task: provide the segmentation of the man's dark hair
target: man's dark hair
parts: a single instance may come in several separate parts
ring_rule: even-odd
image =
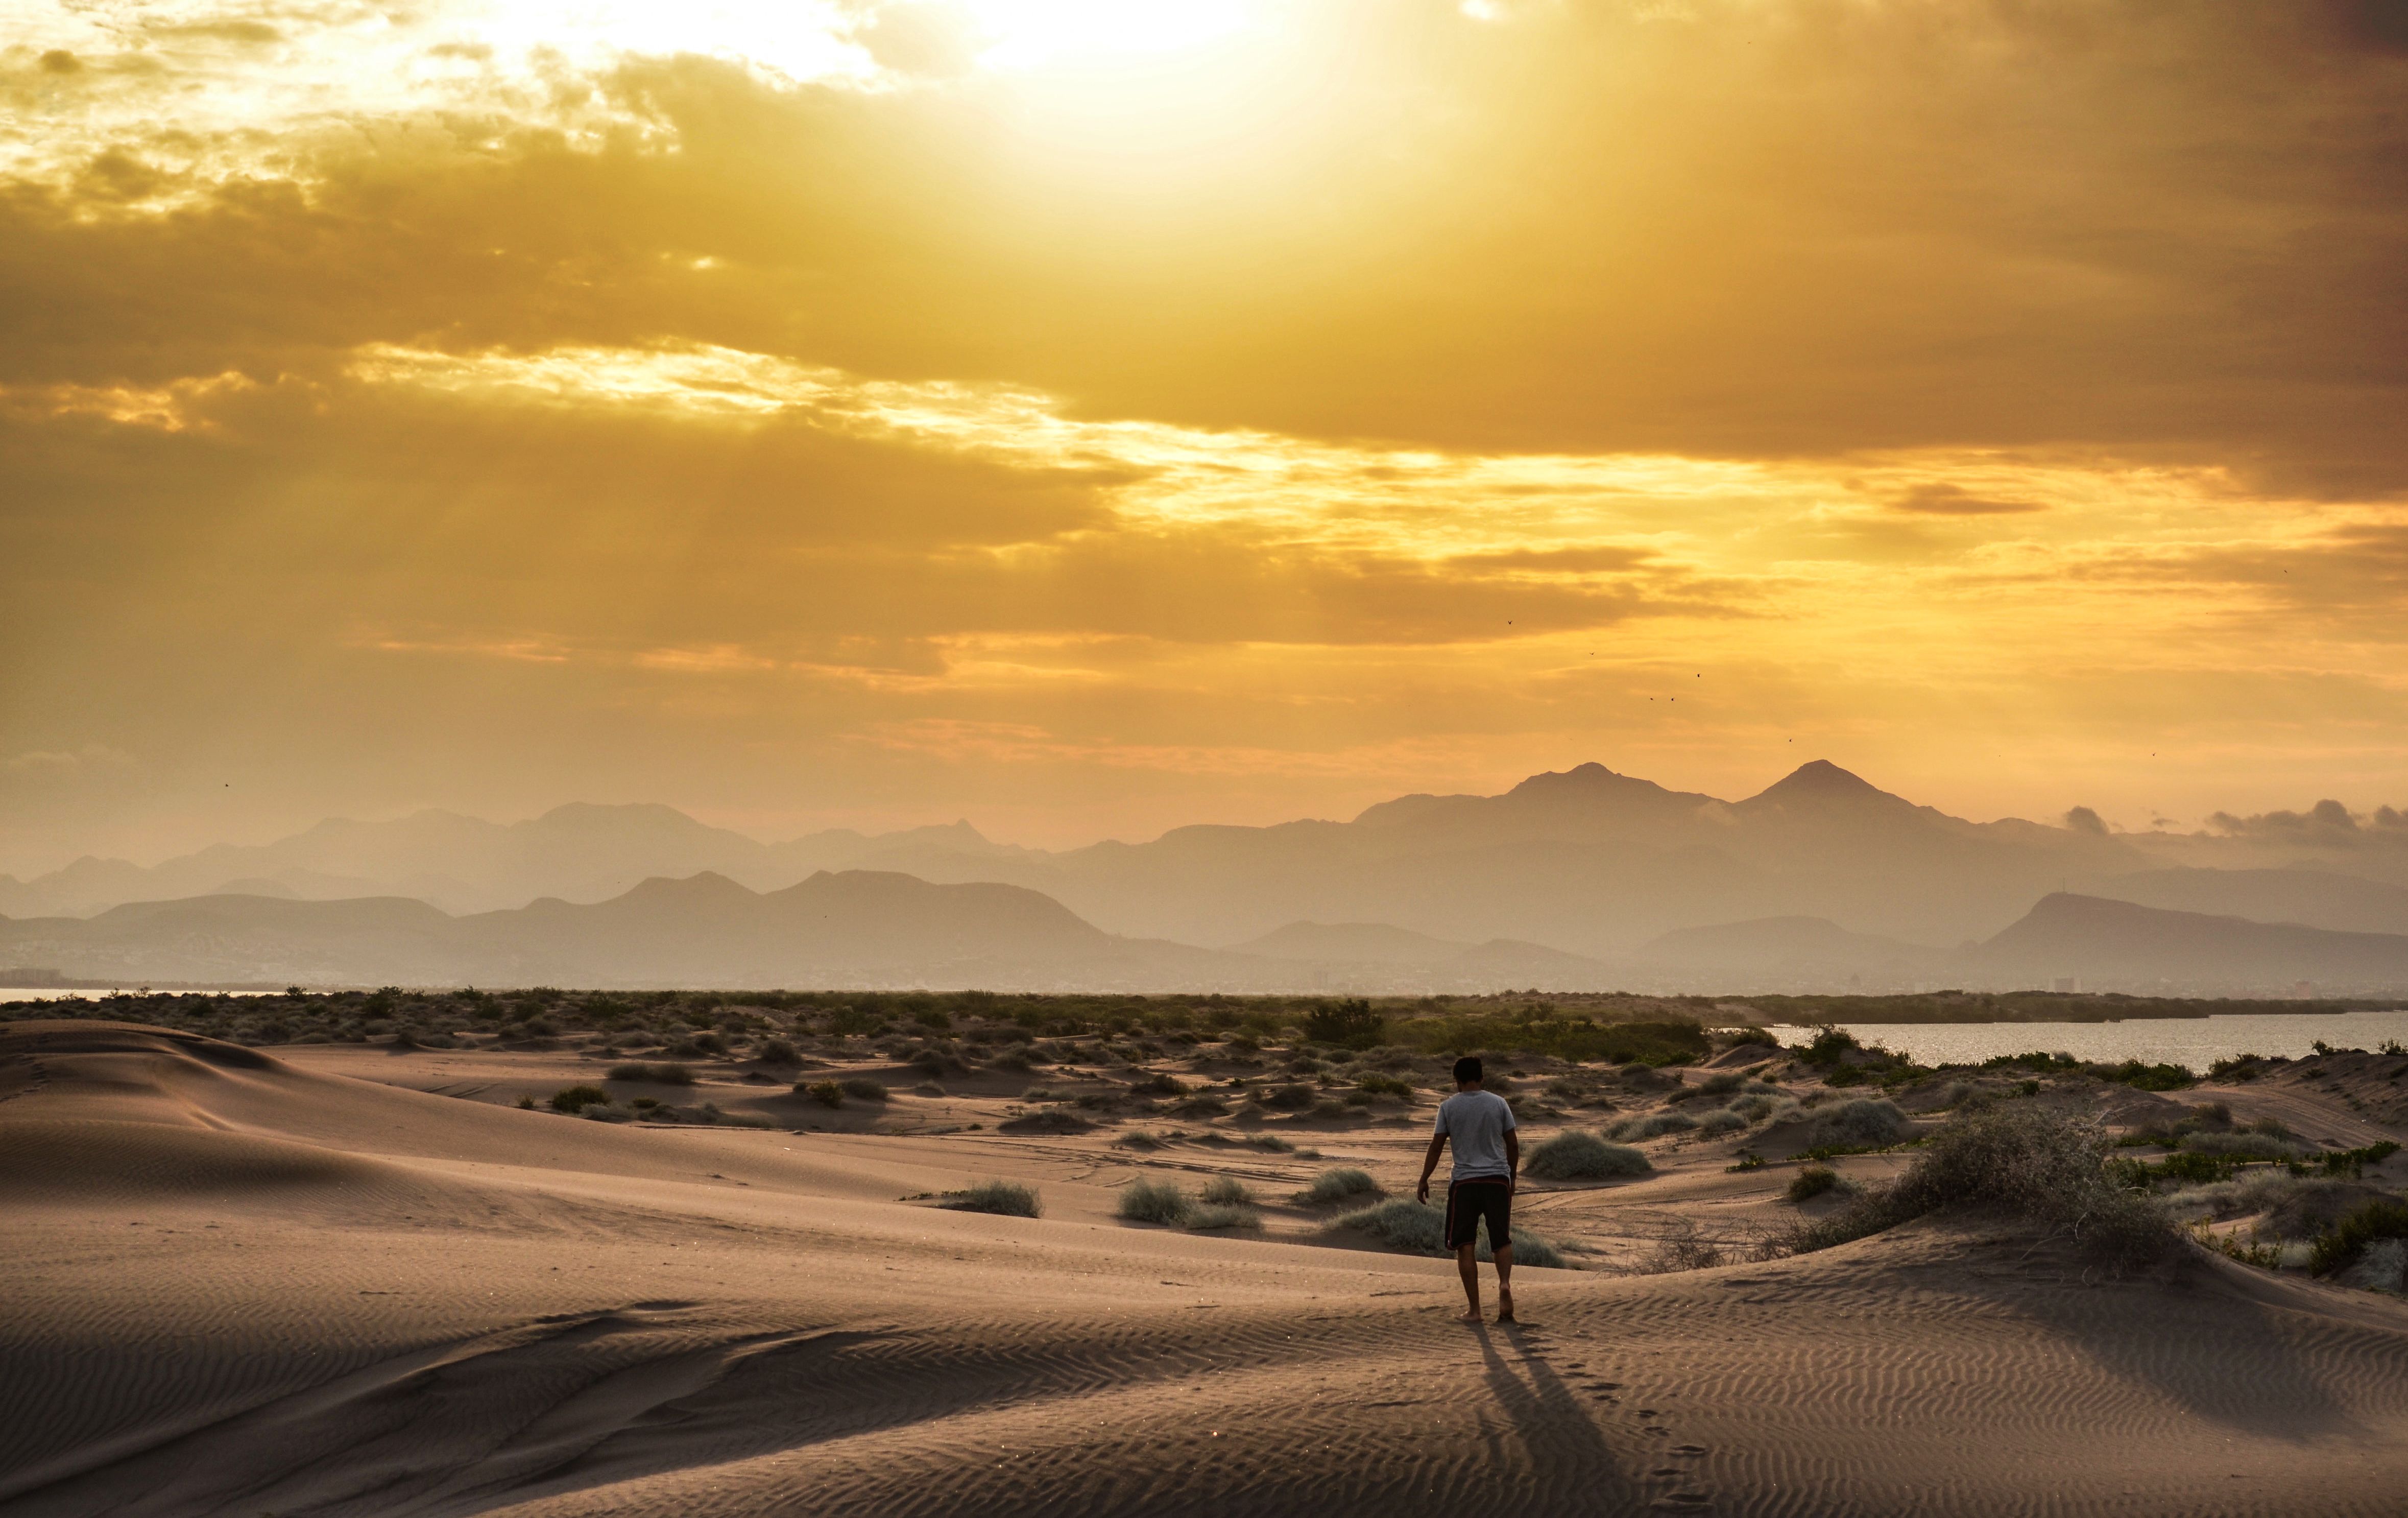
[[[1453,1077],[1457,1085],[1478,1083],[1484,1079],[1484,1069],[1482,1062],[1477,1056],[1464,1056],[1455,1061],[1453,1066]]]

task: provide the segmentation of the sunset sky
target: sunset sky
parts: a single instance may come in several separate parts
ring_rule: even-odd
[[[2118,823],[2408,797],[2408,7],[2387,0],[10,0],[0,69],[0,871],[47,870],[86,851],[138,858],[430,804],[512,818],[569,800],[660,801],[765,836],[969,817],[995,837],[1056,846],[1196,822],[1340,816],[1404,790],[1490,789],[1590,759],[1681,788],[1745,795],[1815,757],[1961,815],[2052,817],[2085,802]]]

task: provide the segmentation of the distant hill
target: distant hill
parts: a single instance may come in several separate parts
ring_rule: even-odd
[[[1326,924],[1301,921],[1289,924],[1253,940],[1231,946],[1232,951],[1282,960],[1387,964],[1439,962],[1458,958],[1472,946],[1445,940],[1381,923]]]
[[[2293,925],[2258,923],[2236,917],[2170,911],[2088,896],[2057,892],[2044,898],[2021,921],[1956,958],[1957,965],[1997,988],[2011,983],[2043,987],[2059,977],[2078,977],[2085,990],[2152,991],[2173,994],[2282,993],[2301,980],[2330,995],[2408,992],[2408,935],[2338,932]]]
[[[758,889],[779,889],[820,870],[875,868],[909,870],[931,856],[954,863],[1027,852],[989,843],[965,821],[877,835],[835,829],[781,844],[764,844],[729,830],[710,827],[668,806],[571,803],[522,822],[504,825],[433,809],[382,823],[331,819],[294,836],[265,846],[217,846],[148,868],[90,857],[29,882],[0,875],[0,916],[84,916],[127,901],[168,900],[216,892],[332,900],[376,895],[408,896],[456,913],[512,908],[547,896],[587,902],[609,900],[648,878],[717,873]]]
[[[213,847],[151,867],[89,859],[29,883],[0,877],[0,913],[14,918],[88,916],[124,903],[182,900],[213,892],[308,901],[413,898],[457,916],[618,900],[645,881],[714,875],[752,894],[775,894],[819,873],[896,873],[938,885],[1003,884],[1044,895],[1102,932],[1126,940],[1228,945],[1215,972],[1315,986],[1433,990],[1602,981],[1655,990],[1813,983],[1825,989],[1905,990],[1949,970],[1939,949],[1990,938],[2057,890],[2329,930],[2408,932],[2408,886],[2369,879],[2408,855],[2408,826],[2388,810],[2358,822],[2337,805],[2218,821],[2219,832],[2118,835],[2079,811],[2071,822],[1967,821],[1892,793],[1819,759],[1736,802],[1673,789],[1593,763],[1531,776],[1498,795],[1408,795],[1369,806],[1352,819],[1177,828],[1154,839],[1050,851],[994,844],[965,821],[874,835],[838,829],[767,845],[660,805],[568,805],[509,825],[434,810],[386,822],[329,821],[271,845]],[[563,949],[547,963],[583,963]]]
[[[1209,986],[1217,975],[1244,976],[1254,963],[1177,945],[1145,943],[1109,936],[1044,896],[1005,884],[938,885],[888,872],[821,873],[784,889],[761,894],[719,875],[649,881],[613,900],[585,905],[548,899],[516,910],[454,918],[421,902],[386,897],[320,903],[223,894],[119,906],[93,918],[0,920],[0,961],[45,964],[66,976],[119,979],[335,984],[570,984],[595,986],[938,986],[1030,989]]]
[[[2344,932],[2408,933],[2408,888],[2327,870],[2310,869],[2180,869],[2131,873],[2087,885],[2086,893],[2164,909],[2234,916],[2260,922],[2287,923]]]
[[[1950,961],[1946,952],[1885,937],[1851,932],[1820,917],[1788,916],[1673,931],[1648,943],[1635,959],[1651,973],[1721,991],[1836,991],[1870,987],[1885,988],[1928,977]]]

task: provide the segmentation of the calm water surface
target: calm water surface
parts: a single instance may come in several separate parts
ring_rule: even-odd
[[[2408,1044],[2408,1009],[2335,1014],[2214,1016],[2202,1019],[2132,1019],[2112,1023],[2034,1022],[1931,1025],[1842,1024],[1859,1042],[1881,1045],[1923,1064],[1976,1063],[1997,1055],[2035,1051],[2066,1052],[2085,1061],[2172,1063],[2203,1072],[2214,1060],[2247,1053],[2298,1058],[2313,1053],[2312,1043],[2319,1038],[2333,1047],[2375,1050],[2387,1039]],[[1785,1045],[1801,1045],[1813,1037],[1813,1029],[1779,1028],[1772,1030]]]

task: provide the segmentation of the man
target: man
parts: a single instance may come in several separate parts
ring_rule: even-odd
[[[1440,1104],[1417,1189],[1417,1199],[1427,1204],[1430,1177],[1444,1148],[1453,1141],[1454,1164],[1445,1213],[1445,1244],[1455,1251],[1469,1308],[1457,1320],[1471,1324],[1483,1322],[1475,1246],[1480,1223],[1484,1218],[1498,1280],[1499,1324],[1516,1322],[1510,1281],[1512,1259],[1510,1227],[1511,1203],[1518,1175],[1519,1150],[1515,1119],[1506,1100],[1483,1089],[1484,1068],[1478,1057],[1458,1058],[1453,1068],[1457,1092]]]

